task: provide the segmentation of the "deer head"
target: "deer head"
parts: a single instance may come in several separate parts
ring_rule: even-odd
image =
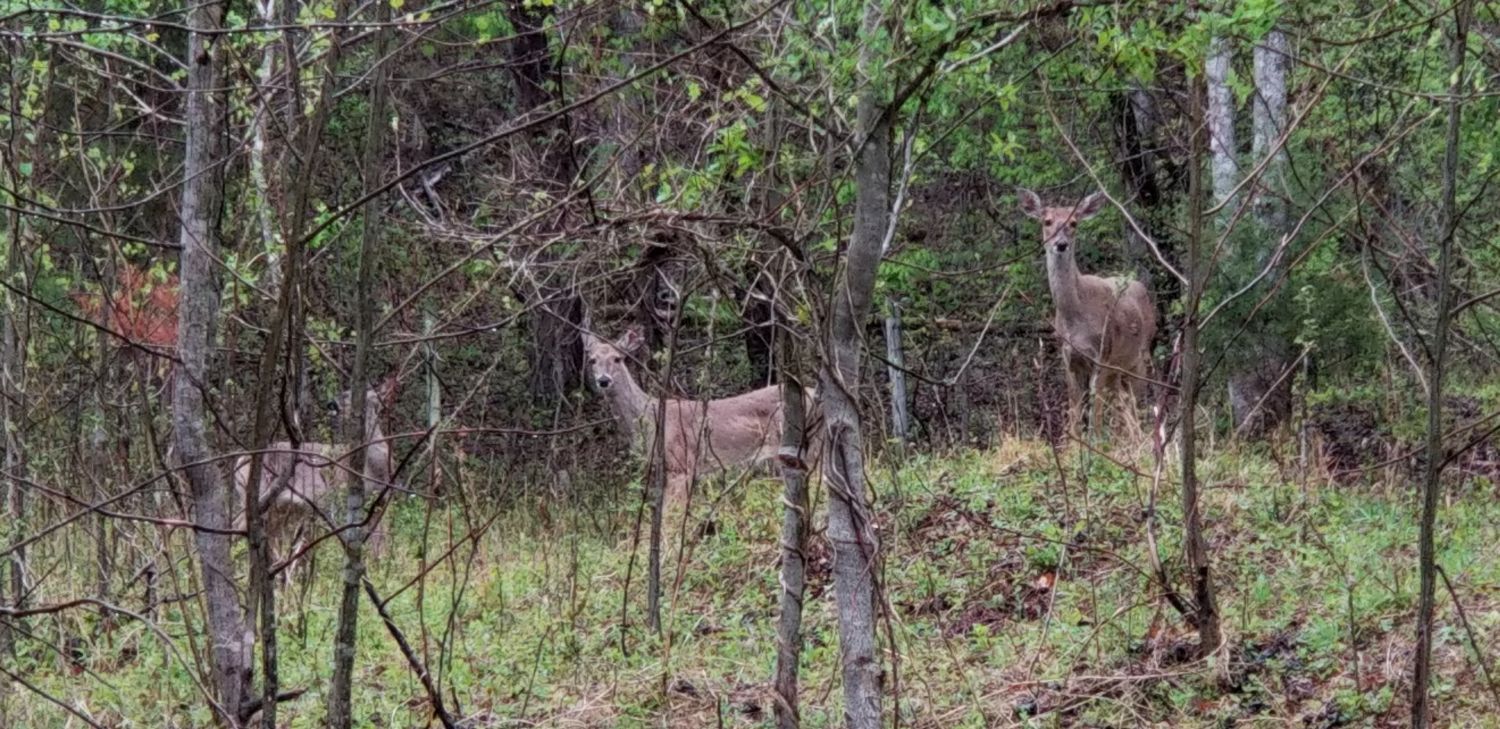
[[[627,366],[626,358],[637,356],[644,346],[645,340],[639,328],[631,327],[614,342],[597,338],[586,332],[583,337],[588,378],[591,387],[601,394],[610,394],[613,387],[617,391],[624,383],[633,382]]]
[[[397,377],[393,374],[366,391],[364,404],[365,410],[365,427],[367,439],[377,438],[376,434],[380,427],[380,414],[394,406],[398,383]],[[348,389],[326,405],[337,421],[353,414],[353,392]]]
[[[1072,247],[1079,222],[1094,216],[1102,210],[1106,200],[1103,192],[1096,192],[1071,205],[1044,206],[1038,195],[1028,189],[1019,189],[1018,195],[1021,212],[1041,223],[1043,243],[1050,258],[1055,255],[1068,254]]]

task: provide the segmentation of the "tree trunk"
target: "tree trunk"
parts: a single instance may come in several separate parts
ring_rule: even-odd
[[[0,325],[0,370],[0,421],[4,429],[0,442],[4,449],[4,465],[7,475],[6,504],[10,535],[19,541],[21,527],[27,523],[26,493],[27,465],[21,434],[21,421],[26,418],[25,381],[26,330],[24,314],[25,298],[6,289],[4,296],[4,318]],[[24,255],[22,216],[18,210],[12,212],[4,270],[7,281],[30,288],[30,276],[24,276]],[[26,582],[26,550],[16,545],[9,555],[8,585],[0,585],[0,592],[8,587],[11,598],[8,607],[23,608],[29,591]],[[14,627],[8,622],[0,626],[0,656],[12,656],[14,645]],[[12,189],[20,189],[20,180],[12,179]],[[0,605],[7,604],[0,598]]]
[[[833,570],[839,627],[846,725],[852,729],[878,729],[882,721],[883,672],[876,633],[878,540],[872,520],[864,474],[862,434],[857,403],[863,353],[862,323],[869,315],[877,268],[890,215],[891,123],[884,106],[883,60],[877,43],[865,43],[861,49],[856,77],[864,84],[858,97],[855,171],[856,199],[852,235],[834,293],[825,362],[821,370],[819,391],[825,420],[825,451],[823,471],[829,494],[827,534],[834,552]],[[875,38],[881,31],[885,3],[868,0],[864,12],[862,37]]]
[[[806,482],[805,445],[806,412],[803,388],[794,378],[783,378],[782,397],[784,416],[781,453],[784,494],[784,510],[781,537],[780,591],[777,637],[777,658],[774,678],[775,712],[778,729],[797,729],[800,725],[798,686],[799,661],[802,644],[801,628],[806,570],[806,550],[810,508]]]
[[[908,443],[910,422],[902,336],[902,328],[899,303],[890,297],[887,301],[888,311],[885,320],[886,357],[890,389],[890,402],[892,434],[903,448]]]
[[[229,492],[211,452],[205,426],[205,393],[219,294],[214,268],[218,254],[216,222],[219,210],[220,113],[213,93],[219,87],[218,58],[221,45],[212,42],[219,27],[224,6],[212,1],[191,6],[188,12],[189,36],[185,63],[188,68],[185,121],[186,139],[180,210],[180,290],[178,342],[179,369],[172,379],[172,421],[175,458],[192,491],[196,523],[209,529],[226,530],[230,527]],[[239,720],[237,713],[250,694],[251,650],[230,558],[230,536],[200,529],[194,535],[199,556],[209,632],[212,685],[227,716],[220,716],[220,722],[231,726]]]
[[[579,331],[584,316],[581,298],[569,287],[540,280],[533,291],[528,292],[531,372],[529,388],[534,398],[546,402],[560,402],[563,396],[582,381],[582,347]],[[549,10],[543,5],[512,0],[505,8],[516,33],[510,44],[510,71],[515,84],[517,115],[529,114],[554,100],[546,85],[555,70],[544,24]],[[533,147],[539,156],[541,165],[555,188],[554,193],[561,196],[571,187],[576,171],[571,145],[570,121],[565,117],[555,123],[538,126],[532,134]]]
[[[792,347],[784,347],[780,353],[776,349],[778,326],[778,304],[785,306],[781,289],[786,277],[777,278],[775,262],[782,258],[781,243],[768,233],[762,232],[757,235],[760,250],[745,261],[742,274],[749,283],[743,295],[742,307],[744,326],[743,342],[752,382],[758,387],[777,383],[785,365],[777,357],[791,351]],[[767,165],[763,173],[752,178],[749,196],[753,203],[752,214],[764,221],[778,221],[786,198],[786,185],[778,164]],[[768,111],[768,118],[756,125],[755,138],[769,160],[776,160],[786,128],[785,113],[774,103]]]
[[[1272,29],[1254,51],[1255,94],[1253,98],[1252,157],[1257,162],[1270,158],[1252,194],[1252,209],[1266,245],[1250,250],[1232,252],[1232,258],[1241,262],[1235,270],[1252,277],[1269,262],[1282,237],[1288,233],[1285,174],[1288,156],[1276,143],[1286,125],[1286,78],[1290,48],[1287,37],[1281,29]],[[1290,358],[1289,344],[1273,331],[1263,311],[1249,321],[1238,348],[1243,352],[1227,383],[1235,432],[1254,436],[1269,433],[1290,415],[1292,378],[1282,376]]]
[[[1232,65],[1232,49],[1230,40],[1222,36],[1211,39],[1205,66],[1205,74],[1207,85],[1207,101],[1206,122],[1210,136],[1209,144],[1212,160],[1212,186],[1215,203],[1221,206],[1219,219],[1228,221],[1233,214],[1237,202],[1231,198],[1239,177],[1236,155],[1237,147],[1234,120],[1234,94],[1228,83]]]
[[[266,256],[265,275],[261,285],[271,297],[278,298],[282,276],[278,243],[266,161],[266,139],[274,108],[272,103],[276,45],[268,41],[262,51],[262,58],[257,78],[257,87],[260,98],[253,121],[249,171],[257,200],[256,211],[262,249]],[[275,0],[256,0],[257,22],[268,27],[277,22]]]
[[[1161,243],[1165,229],[1160,220],[1164,195],[1157,173],[1157,114],[1155,100],[1149,91],[1134,82],[1130,89],[1117,97],[1117,134],[1120,145],[1121,177],[1135,207],[1140,213],[1138,220],[1147,233]],[[1154,272],[1158,266],[1149,244],[1128,221],[1122,225],[1134,276],[1150,290],[1154,290]]]
[[[1179,428],[1182,481],[1181,493],[1184,518],[1184,547],[1195,603],[1194,619],[1200,636],[1199,655],[1207,656],[1215,652],[1221,643],[1221,633],[1207,545],[1203,527],[1196,470],[1196,406],[1199,387],[1198,312],[1206,276],[1201,269],[1201,251],[1204,229],[1204,191],[1202,181],[1201,97],[1196,88],[1189,93],[1189,127],[1192,131],[1190,144],[1188,248],[1183,272],[1188,280],[1182,327],[1182,365]]]
[[[352,452],[351,469],[355,476],[348,479],[345,522],[349,526],[343,540],[346,558],[343,573],[343,588],[335,639],[334,666],[328,701],[327,726],[337,729],[346,729],[353,724],[352,687],[360,590],[365,571],[364,550],[367,526],[361,524],[365,519],[365,467],[369,412],[366,403],[374,322],[373,284],[376,248],[380,238],[381,215],[377,197],[372,197],[363,207],[362,236],[358,253],[354,308],[356,313],[356,349],[351,381],[351,407],[356,415],[344,430],[344,442],[357,444]],[[372,72],[363,165],[364,188],[366,197],[380,185],[384,147],[384,132],[389,123],[386,112],[390,61],[386,58],[389,45],[391,8],[388,2],[377,2],[376,7],[376,42],[373,56],[377,64]]]
[[[745,291],[743,299],[743,320],[745,328],[743,342],[752,382],[756,387],[777,383],[781,363],[776,361],[774,344],[777,323],[774,300],[775,290],[766,284],[771,280],[760,271],[753,260],[746,267],[746,273],[751,279],[751,285]]]
[[[1416,648],[1412,693],[1412,724],[1415,729],[1427,729],[1432,723],[1429,689],[1431,678],[1431,657],[1436,578],[1435,525],[1441,487],[1440,479],[1445,457],[1442,434],[1443,382],[1452,296],[1451,276],[1456,235],[1461,216],[1456,201],[1458,179],[1461,108],[1460,94],[1465,92],[1464,64],[1471,2],[1462,1],[1454,4],[1454,31],[1450,48],[1450,91],[1447,103],[1448,114],[1442,189],[1442,235],[1439,252],[1438,304],[1431,349],[1430,373],[1428,379],[1428,416],[1419,541],[1420,584]]]

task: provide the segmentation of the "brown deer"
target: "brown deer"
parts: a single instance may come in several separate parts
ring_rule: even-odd
[[[340,494],[352,475],[352,444],[303,443],[294,451],[289,442],[271,443],[262,458],[259,498],[267,535],[274,542],[291,543],[285,558],[294,559],[303,550],[310,531],[320,524],[329,528],[342,522]],[[381,411],[393,404],[397,381],[393,376],[377,387],[366,392],[364,438],[366,503],[371,504],[385,487],[392,483],[393,465],[390,448],[380,424]],[[250,476],[251,456],[243,455],[235,460],[234,475],[238,529],[245,528],[243,505]],[[337,421],[352,416],[352,392],[346,391],[328,405]],[[384,532],[377,512],[368,542],[372,549],[379,549],[384,541]],[[283,570],[287,580],[296,569],[294,561]]]
[[[1157,312],[1147,291],[1140,282],[1126,278],[1107,278],[1079,273],[1075,256],[1075,235],[1079,222],[1098,214],[1107,200],[1099,191],[1074,204],[1046,207],[1034,192],[1023,189],[1018,192],[1021,212],[1040,222],[1050,291],[1056,308],[1054,326],[1064,360],[1069,402],[1068,427],[1073,432],[1081,418],[1083,395],[1092,392],[1118,398],[1128,437],[1139,443],[1142,436],[1136,408],[1135,383],[1148,375],[1150,360],[1150,349],[1157,325]]]
[[[723,399],[703,401],[671,398],[663,400],[645,393],[630,372],[626,361],[637,356],[645,349],[645,340],[639,329],[633,327],[612,343],[585,333],[583,339],[589,383],[606,401],[625,435],[646,454],[652,453],[652,440],[657,432],[655,420],[659,413],[665,416],[663,453],[667,485],[666,502],[682,505],[695,478],[737,466],[750,466],[793,457],[779,455],[783,424],[781,387],[775,384]],[[807,402],[815,402],[815,391],[807,389]],[[814,428],[808,428],[809,437],[816,432]],[[806,451],[817,452],[810,444]]]

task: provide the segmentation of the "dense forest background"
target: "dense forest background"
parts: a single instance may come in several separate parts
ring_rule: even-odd
[[[1500,10],[1481,0],[1146,2],[691,0],[213,0],[184,6],[146,0],[0,0],[0,420],[4,423],[0,544],[0,726],[1283,726],[1486,726],[1500,711],[1492,648],[1500,638],[1500,439],[1500,193]],[[660,453],[634,451],[586,375],[585,342],[634,329],[647,344],[631,367],[647,393],[711,400],[778,383],[791,404],[816,387],[806,435],[827,447],[807,462],[702,479],[685,516],[663,505]],[[1135,443],[1097,419],[1071,429],[1040,228],[1019,207],[1022,187],[1059,206],[1102,190],[1107,202],[1076,234],[1080,270],[1141,280],[1160,314],[1137,404],[1147,435]],[[284,442],[344,444],[353,474],[389,448],[390,478],[350,478],[289,562],[271,513],[234,488],[237,458],[257,474]]]

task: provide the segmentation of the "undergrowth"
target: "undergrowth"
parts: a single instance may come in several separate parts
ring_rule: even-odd
[[[1152,537],[1169,585],[1181,590],[1180,518],[1174,477],[1155,478],[1148,458],[1131,467],[1080,447],[1057,453],[1038,441],[1009,440],[993,450],[941,457],[917,456],[874,469],[886,620],[888,708],[909,727],[1072,726],[1382,726],[1404,724],[1416,587],[1415,493],[1407,483],[1334,482],[1252,450],[1218,450],[1201,463],[1207,523],[1227,641],[1218,656],[1193,661],[1191,624],[1168,604],[1150,552]],[[394,505],[389,549],[373,561],[372,578],[396,622],[441,684],[447,709],[473,726],[771,726],[773,703],[768,683],[774,661],[780,495],[776,480],[704,484],[702,507],[674,537],[661,637],[645,629],[645,547],[634,538],[640,496],[629,489],[604,507],[527,501],[493,518],[488,507]],[[211,721],[190,663],[202,646],[201,627],[175,603],[161,608],[153,624],[78,610],[30,620],[11,670],[106,726],[207,726]],[[1442,582],[1436,697],[1441,724],[1496,727],[1497,699],[1480,667],[1499,632],[1500,506],[1488,482],[1452,483],[1441,521],[1440,561],[1468,618],[1465,626]],[[337,550],[325,546],[310,576],[280,592],[282,685],[308,692],[280,708],[285,727],[314,727],[320,722],[337,606]],[[424,726],[431,714],[427,696],[368,601],[360,617],[355,702],[359,726]],[[827,550],[819,523],[811,549],[802,672],[803,726],[826,727],[839,724],[838,646]],[[0,699],[11,726],[68,726],[67,713],[15,686]],[[192,594],[188,564],[174,569],[182,594]],[[77,596],[43,594],[36,602],[56,602]],[[423,563],[433,565],[423,581],[412,581]]]

